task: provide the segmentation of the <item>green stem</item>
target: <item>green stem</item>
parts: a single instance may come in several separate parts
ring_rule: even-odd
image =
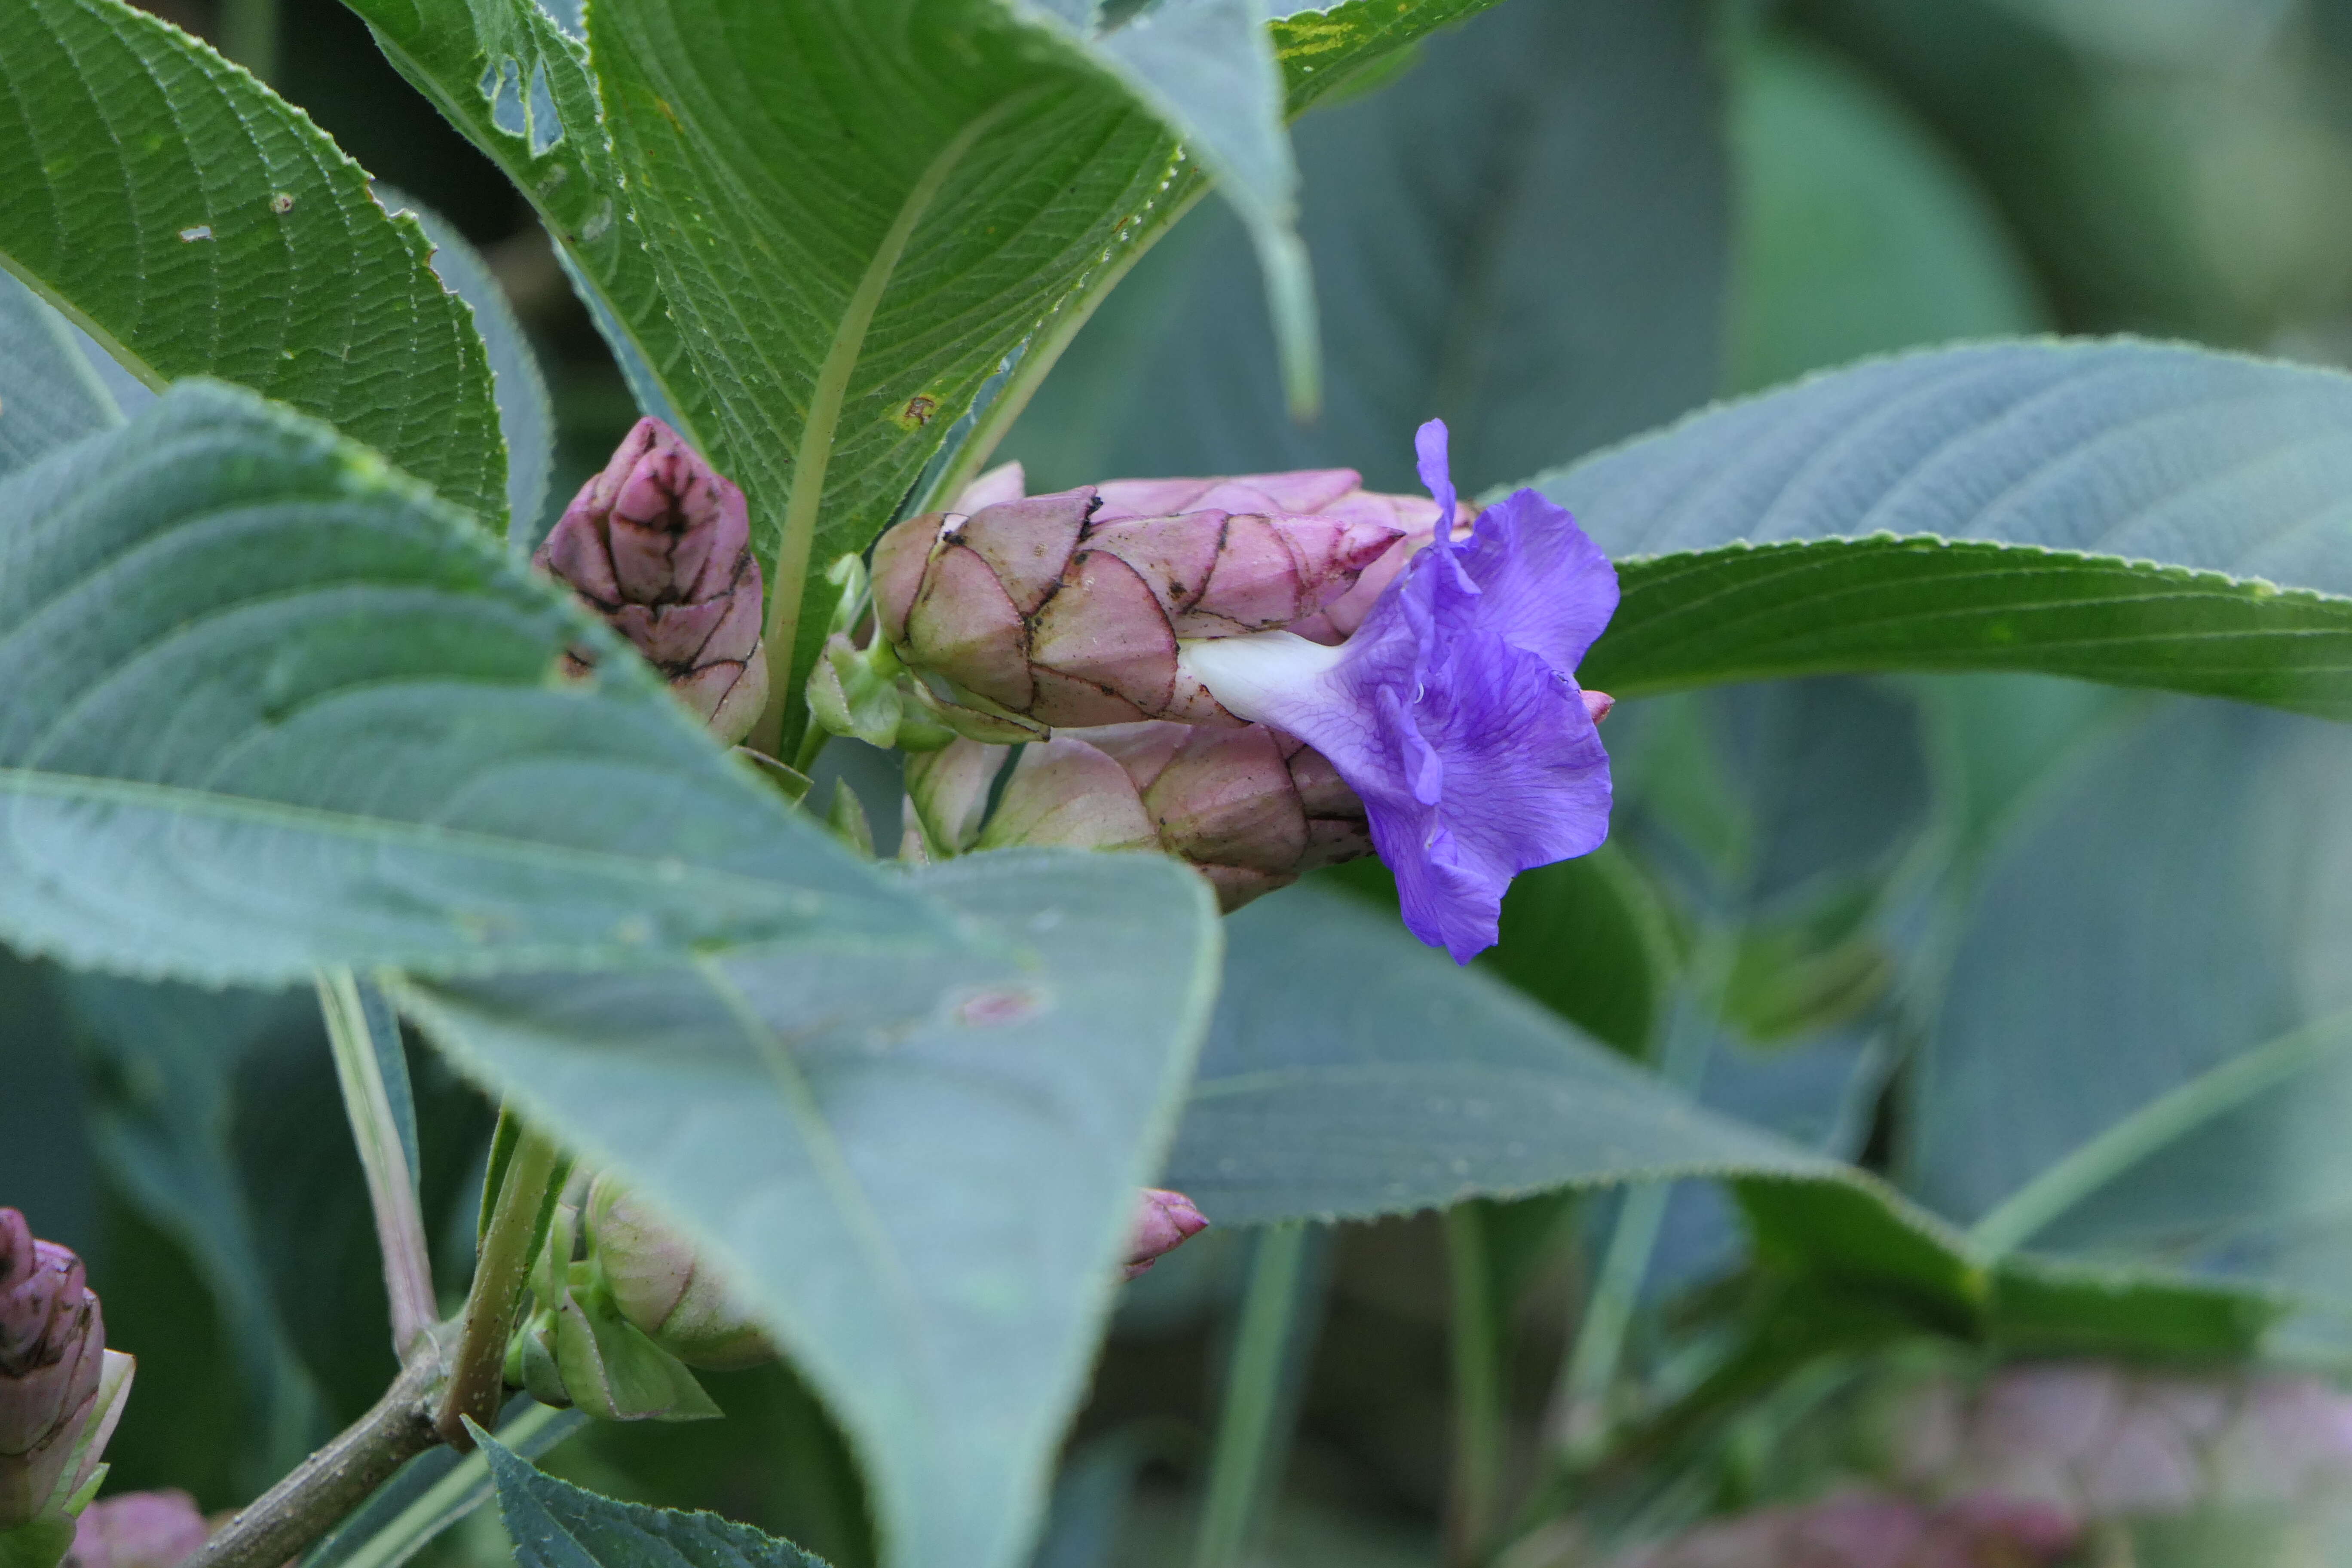
[[[1502,1494],[1507,1449],[1502,1355],[1484,1205],[1475,1200],[1458,1205],[1444,1215],[1453,1297],[1450,1327],[1454,1414],[1454,1464],[1446,1554],[1456,1564],[1482,1562],[1493,1541]]]
[[[431,1398],[441,1374],[437,1358],[428,1353],[414,1358],[373,1411],[318,1451],[218,1531],[184,1568],[280,1568],[322,1537],[409,1459],[438,1445]]]
[[[788,710],[800,699],[794,679],[801,609],[835,437],[863,345],[883,297],[918,224],[955,168],[982,134],[1021,100],[1017,94],[973,118],[932,160],[913,184],[852,293],[813,385],[808,414],[794,457],[774,574],[770,582],[764,641],[770,677],[769,702],[751,735],[750,743],[771,755],[781,755]]]
[[[1207,1492],[1193,1555],[1193,1568],[1234,1568],[1242,1562],[1283,1449],[1279,1433],[1287,1389],[1286,1365],[1295,1350],[1306,1279],[1307,1228],[1295,1223],[1266,1227],[1257,1237],[1237,1336],[1226,1378]]]
[[[368,1186],[383,1261],[395,1355],[405,1361],[438,1319],[428,1249],[416,1186],[379,1056],[354,975],[349,968],[320,970],[315,979],[343,1098]]]
[[[2322,1064],[2352,1043],[2352,1013],[2340,1013],[2294,1030],[2210,1069],[2147,1103],[2050,1166],[1983,1215],[1968,1234],[1983,1262],[1996,1259],[2016,1248],[2092,1194],[2164,1147],[2258,1095]]]
[[[459,1341],[436,1423],[442,1440],[462,1452],[471,1452],[475,1445],[464,1424],[467,1416],[485,1428],[493,1427],[502,1395],[506,1354],[519,1303],[562,1163],[557,1146],[526,1126],[515,1141],[482,1241],[476,1273],[460,1321]]]

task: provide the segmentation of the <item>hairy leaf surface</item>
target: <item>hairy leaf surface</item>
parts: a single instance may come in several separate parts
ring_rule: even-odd
[[[628,974],[406,984],[399,999],[448,1052],[594,1162],[616,1165],[725,1259],[862,1452],[891,1563],[1001,1568],[1021,1560],[1039,1519],[1064,1425],[1083,1387],[1140,1188],[1158,1169],[1214,993],[1220,933],[1204,886],[1192,871],[1157,858],[1026,850],[971,858],[920,875],[914,885],[1020,952],[913,970],[898,955],[817,955],[791,947],[735,946],[694,967]]]
[[[506,518],[505,461],[484,347],[466,308],[435,276],[417,225],[386,216],[361,171],[308,118],[184,32],[116,0],[0,0],[0,264],[58,305],[152,385],[202,374],[240,383],[335,425],[495,525]]]
[[[928,908],[857,863],[714,744],[647,668],[463,516],[323,427],[216,383],[176,387],[137,421],[0,480],[0,941],[81,965],[218,984],[299,982],[320,963],[446,972],[662,962],[715,940],[904,941],[916,952],[948,940]],[[558,679],[558,655],[577,641],[603,652],[593,679]]]
[[[822,1560],[751,1527],[709,1513],[689,1513],[619,1501],[543,1474],[493,1437],[483,1444],[499,1497],[501,1519],[520,1568],[826,1568]]]
[[[2336,717],[2352,714],[2352,376],[2180,347],[2119,342],[1988,343],[1872,363],[1723,407],[1534,482],[1572,510],[1619,564],[1625,599],[1580,678],[1620,695],[1713,681],[1790,674],[1879,669],[2025,669],[2252,700]]]

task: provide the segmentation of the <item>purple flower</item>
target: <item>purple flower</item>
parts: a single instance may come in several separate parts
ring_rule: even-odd
[[[1566,510],[1528,489],[1483,511],[1465,540],[1442,534],[1410,560],[1347,642],[1329,647],[1284,631],[1186,643],[1183,664],[1231,711],[1295,735],[1328,759],[1366,804],[1374,844],[1395,875],[1408,928],[1463,963],[1497,940],[1501,897],[1517,872],[1592,851],[1605,839],[1612,797],[1609,763],[1595,726],[1610,700],[1580,689],[1572,672],[1619,603],[1614,570]],[[1420,471],[1444,517],[1455,506],[1443,422],[1432,420],[1417,435]]]

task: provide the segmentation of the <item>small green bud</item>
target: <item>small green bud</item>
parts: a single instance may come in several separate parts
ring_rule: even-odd
[[[772,1360],[776,1352],[751,1312],[685,1239],[607,1173],[597,1176],[583,1217],[593,1267],[620,1313],[654,1343],[689,1365],[712,1370],[735,1370]]]

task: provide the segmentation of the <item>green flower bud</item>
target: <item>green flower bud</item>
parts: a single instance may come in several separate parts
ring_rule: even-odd
[[[606,1173],[598,1176],[589,1194],[583,1221],[593,1267],[620,1314],[653,1342],[688,1365],[712,1370],[735,1370],[773,1360],[776,1352],[750,1311],[686,1240]]]

